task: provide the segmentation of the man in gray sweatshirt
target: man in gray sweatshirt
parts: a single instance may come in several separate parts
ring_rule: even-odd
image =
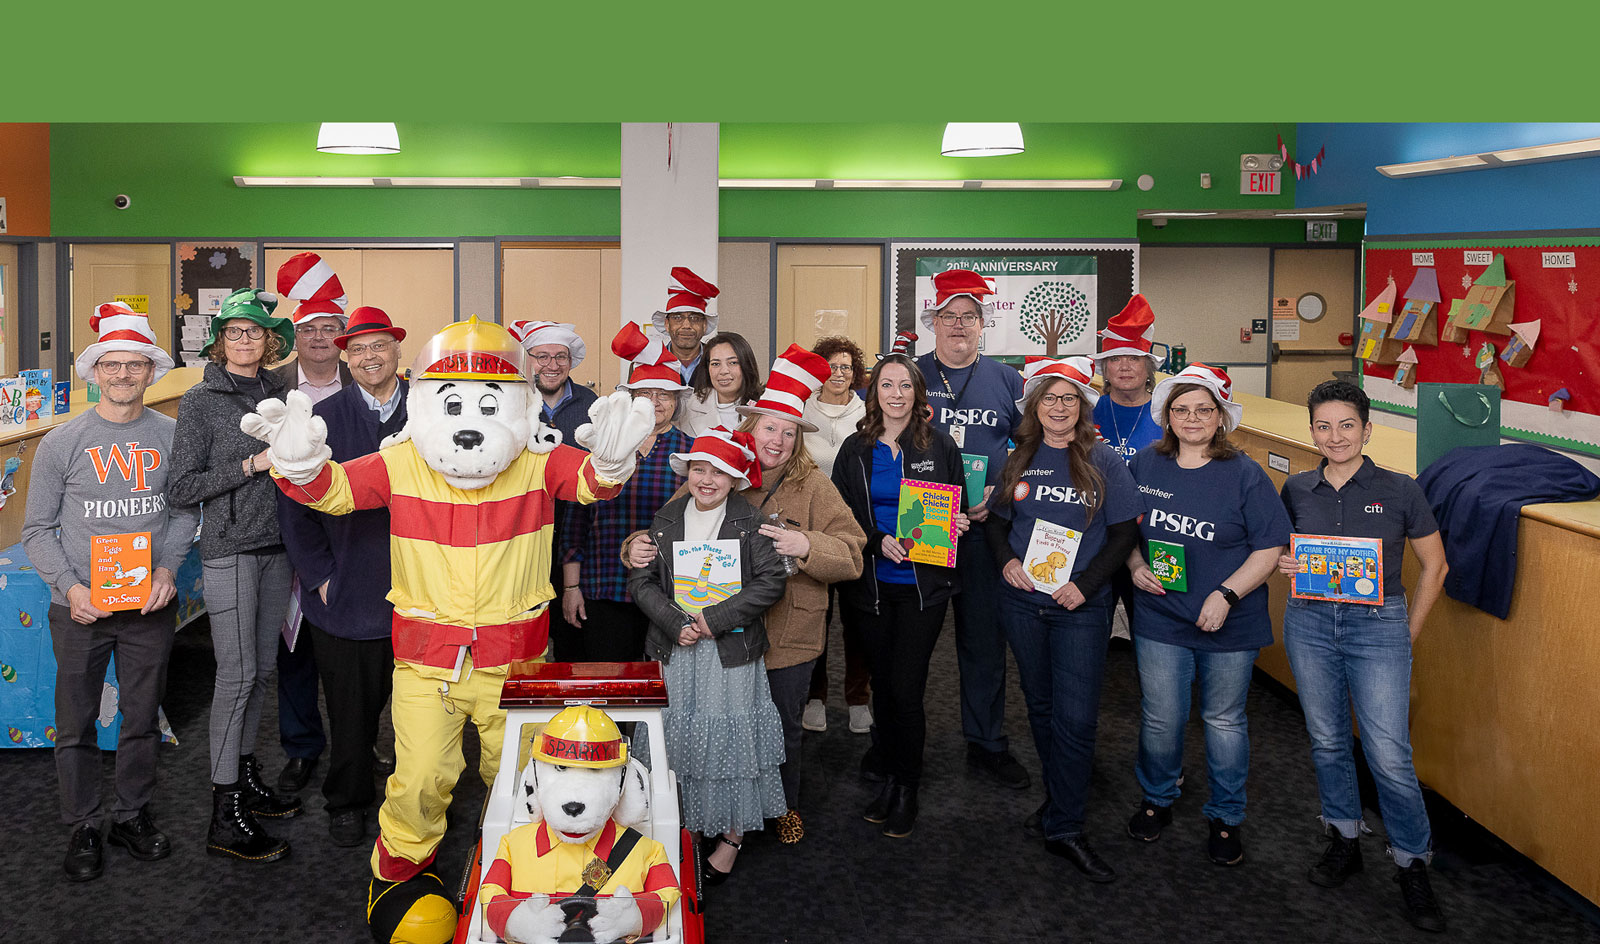
[[[156,345],[146,317],[114,303],[99,306],[90,322],[100,340],[86,347],[74,365],[81,378],[100,384],[103,399],[91,409],[46,434],[34,458],[22,535],[28,559],[52,590],[49,621],[57,669],[55,700],[57,736],[55,751],[63,821],[72,828],[64,869],[70,881],[92,880],[102,874],[100,757],[94,732],[108,660],[115,653],[123,719],[116,756],[115,804],[107,840],[145,861],[168,856],[172,845],[153,823],[147,807],[155,786],[159,742],[157,711],[165,686],[174,630],[175,573],[193,541],[199,519],[196,508],[173,509],[166,495],[175,420],[144,407],[144,391],[173,367],[172,357]],[[110,612],[91,602],[91,541],[96,535],[148,533],[149,572],[130,571],[133,593],[147,587],[143,607]]]

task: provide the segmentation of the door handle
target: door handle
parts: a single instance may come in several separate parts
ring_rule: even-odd
[[[1279,361],[1282,351],[1281,345],[1277,342],[1269,342],[1269,362],[1275,364]]]

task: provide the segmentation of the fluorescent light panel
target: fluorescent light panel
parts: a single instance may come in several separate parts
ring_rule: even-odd
[[[1345,215],[1340,211],[1332,212],[1284,212],[1276,213],[1274,217],[1283,218],[1343,217]]]
[[[1600,156],[1600,138],[1585,139],[1489,152],[1491,157],[1503,163],[1526,163]]]
[[[1217,216],[1219,214],[1215,211],[1199,212],[1166,212],[1151,212],[1145,218],[1153,219],[1158,218],[1193,218]]]
[[[1514,164],[1526,164],[1595,157],[1600,156],[1600,137],[1482,152],[1477,154],[1447,157],[1439,159],[1378,166],[1377,171],[1392,178],[1432,175],[1482,169]]]
[[[1001,191],[1045,190],[1070,191],[1116,191],[1123,184],[1120,178],[1090,179],[942,180],[920,179],[846,179],[774,178],[770,179],[721,179],[718,185],[724,189],[775,189],[934,190],[978,190]],[[341,177],[309,176],[258,176],[236,175],[234,181],[237,187],[369,187],[470,189],[475,188],[615,189],[620,188],[620,178],[548,177]]]

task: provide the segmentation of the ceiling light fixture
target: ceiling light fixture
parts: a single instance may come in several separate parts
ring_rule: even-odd
[[[951,122],[946,125],[941,144],[941,155],[949,157],[970,157],[999,156],[1016,154],[1024,152],[1024,144],[1020,124],[1015,122]]]
[[[719,180],[719,187],[730,190],[747,189],[785,190],[796,189],[839,189],[881,191],[914,190],[1057,191],[1117,191],[1123,183],[1120,178],[1088,179],[987,179],[965,180],[903,179],[730,178]],[[619,189],[620,178],[552,177],[342,177],[320,176],[258,176],[236,175],[233,180],[238,187],[283,187],[287,188],[332,187],[439,188],[467,189],[480,188],[565,189]]]
[[[394,154],[400,151],[397,128],[393,122],[322,122],[319,128],[316,150],[323,153],[360,155]]]

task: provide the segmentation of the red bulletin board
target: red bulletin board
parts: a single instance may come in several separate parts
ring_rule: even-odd
[[[1502,398],[1502,435],[1600,455],[1600,333],[1594,324],[1600,312],[1600,237],[1542,239],[1379,242],[1368,240],[1365,253],[1363,305],[1372,302],[1392,276],[1397,288],[1395,315],[1405,303],[1404,293],[1425,261],[1419,256],[1431,253],[1442,300],[1435,316],[1440,335],[1453,300],[1466,296],[1467,287],[1489,267],[1482,264],[1466,265],[1467,252],[1504,255],[1506,279],[1516,282],[1512,323],[1540,320],[1540,333],[1527,366],[1517,368],[1497,359],[1496,364],[1505,382]],[[1486,340],[1502,352],[1511,336],[1471,330],[1467,344],[1411,345],[1417,356],[1417,382],[1477,383],[1481,377],[1474,357]],[[1396,366],[1363,363],[1363,384],[1376,406],[1410,414],[1415,410],[1415,393],[1393,383]],[[1562,414],[1550,411],[1549,396],[1563,387],[1571,393]],[[1572,254],[1573,267],[1546,267],[1546,253]]]

